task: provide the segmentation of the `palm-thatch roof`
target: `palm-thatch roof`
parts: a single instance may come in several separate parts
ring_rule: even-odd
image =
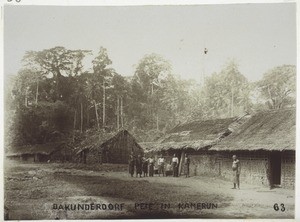
[[[76,155],[77,154],[78,154],[84,150],[95,150],[99,149],[104,142],[114,134],[112,133],[107,133],[101,132],[95,131],[97,132],[92,131],[91,132],[87,132],[86,136],[85,134],[85,139],[80,142],[75,148]]]
[[[277,110],[260,112],[255,114],[247,121],[237,130],[209,150],[226,151],[230,151],[245,150],[250,151],[259,150],[276,151],[291,150],[295,150],[295,143],[296,121],[296,114],[295,109],[280,109],[282,110]]]
[[[101,145],[102,149],[104,147],[106,147],[106,145],[110,144],[117,140],[118,140],[119,137],[125,135],[125,136],[129,136],[133,138],[134,138],[127,130],[123,129],[124,130],[121,130],[116,134],[112,136],[104,142]],[[134,140],[135,145],[140,148],[142,149],[142,147]]]
[[[215,144],[222,138],[230,134],[233,130],[239,123],[237,122],[242,122],[242,118],[229,118],[223,119],[203,120],[195,121],[182,124],[178,125],[167,133],[167,134],[156,142],[151,142],[139,143],[147,152],[154,151],[160,151],[172,149],[188,149],[188,148],[196,150],[207,148]]]
[[[13,156],[30,155],[34,154],[49,155],[56,151],[57,151],[63,148],[65,144],[64,142],[55,142],[57,143],[38,144],[33,145],[29,145],[14,147],[8,152],[6,156]]]

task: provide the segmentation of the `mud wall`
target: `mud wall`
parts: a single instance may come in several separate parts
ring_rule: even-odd
[[[203,154],[191,154],[189,155],[190,159],[190,176],[198,176],[202,175],[213,176],[220,176],[220,164],[221,164],[216,155],[211,154],[207,154],[201,153]]]
[[[221,177],[227,180],[233,180],[232,161],[232,155],[236,154],[240,162],[241,170],[240,179],[241,187],[243,183],[258,185],[269,186],[268,171],[269,164],[268,160],[268,154],[261,152],[247,152],[245,153],[224,153],[219,155],[220,166],[221,170]]]
[[[283,188],[292,189],[296,188],[295,187],[295,153],[294,151],[290,151],[290,152],[287,151],[282,153],[281,163],[281,184]]]

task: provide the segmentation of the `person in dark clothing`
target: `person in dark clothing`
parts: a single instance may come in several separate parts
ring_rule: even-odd
[[[134,174],[135,161],[134,156],[131,154],[129,157],[129,172],[131,176],[132,178]]]
[[[173,177],[178,177],[178,166],[179,162],[178,157],[177,158],[175,153],[172,159],[172,163],[173,173]]]
[[[184,168],[186,177],[189,177],[189,171],[190,159],[186,153],[185,155],[184,164]]]
[[[140,178],[142,175],[142,171],[143,163],[141,155],[138,155],[138,156],[135,163],[136,169],[136,176],[137,178],[139,174]]]
[[[143,171],[144,177],[147,177],[148,175],[148,160],[145,158],[143,158]]]

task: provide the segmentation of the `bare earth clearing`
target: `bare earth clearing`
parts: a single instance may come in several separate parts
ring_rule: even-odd
[[[129,218],[294,218],[294,202],[295,194],[294,190],[276,189],[271,190],[251,185],[241,184],[241,190],[231,190],[232,185],[229,181],[225,181],[218,178],[206,177],[175,178],[171,177],[132,178],[127,174],[127,165],[100,165],[96,166],[72,164],[36,164],[22,163],[9,161],[5,163],[5,205],[8,209],[10,219],[72,219]],[[73,210],[53,209],[53,204],[65,206],[65,204],[102,204],[108,206],[111,202],[113,206],[124,204],[122,210],[116,207],[112,210],[106,209]],[[216,209],[197,209],[196,203],[207,203],[218,204]],[[150,210],[148,205],[138,205],[138,210],[134,206],[141,203],[152,203]],[[161,209],[161,203],[170,204],[170,208]],[[279,203],[279,210],[275,211],[273,205]],[[284,211],[281,211],[280,203],[284,203]]]

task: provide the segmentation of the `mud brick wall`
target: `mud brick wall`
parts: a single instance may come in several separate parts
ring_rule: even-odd
[[[205,154],[191,154],[193,155],[189,155],[190,159],[190,176],[208,175],[209,176],[219,176],[220,174],[220,163],[215,155]]]
[[[283,152],[282,155],[281,164],[281,184],[283,188],[292,189],[294,189],[295,185],[295,152]]]
[[[241,185],[241,187],[243,183],[258,185],[269,186],[268,176],[267,175],[268,159],[268,155],[263,153],[235,153],[240,161],[241,167],[240,181]],[[221,169],[221,177],[227,180],[233,180],[232,163],[232,155],[234,154],[223,154],[219,156],[220,165]]]

